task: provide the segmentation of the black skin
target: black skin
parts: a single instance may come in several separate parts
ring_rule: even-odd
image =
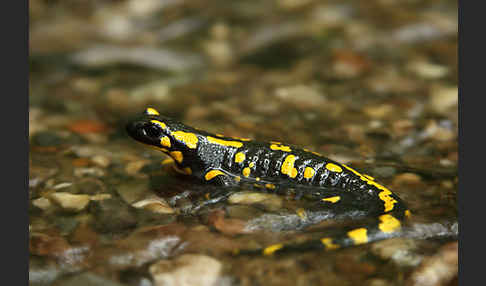
[[[323,198],[328,198],[334,196],[341,196],[341,201],[330,206],[338,209],[351,207],[365,211],[371,216],[376,217],[381,214],[390,214],[399,221],[404,219],[407,208],[399,197],[391,192],[387,198],[395,201],[392,210],[386,210],[384,200],[378,195],[384,190],[368,182],[361,174],[357,174],[344,165],[317,154],[289,145],[245,140],[217,135],[193,128],[177,121],[157,114],[149,114],[146,110],[144,114],[127,124],[126,129],[129,135],[137,141],[156,148],[173,157],[171,152],[178,151],[182,153],[182,162],[175,162],[179,169],[190,168],[192,176],[203,182],[218,185],[224,187],[233,186],[243,183],[253,183],[261,185],[272,184],[276,189],[283,188],[293,188],[319,201]],[[368,231],[368,242],[394,236],[396,232],[384,234],[377,227],[377,222],[366,227]],[[297,172],[292,176],[282,173],[282,167],[288,155],[293,155],[295,159],[293,166]],[[182,140],[172,133],[177,131],[185,132],[193,138],[197,137],[197,143],[191,148]],[[343,238],[335,238],[334,243],[342,246],[353,245],[352,241],[345,234]],[[304,171],[306,167],[312,167],[316,173],[310,178],[304,178]],[[211,142],[208,137],[214,138],[238,145],[232,146]],[[245,160],[239,163],[235,162],[235,154],[240,152],[245,153]],[[210,170],[217,170],[222,173],[209,179],[205,177]],[[329,163],[339,166],[341,171],[331,171],[325,166]],[[170,147],[162,145],[161,140],[165,135],[170,141]],[[243,175],[243,168],[251,168],[249,177]],[[272,149],[271,145],[278,146],[277,150]],[[289,246],[288,249],[302,246]],[[323,202],[328,208],[330,203]],[[313,244],[323,246],[314,241]]]

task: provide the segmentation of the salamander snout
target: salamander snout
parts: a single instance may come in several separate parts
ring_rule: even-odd
[[[126,126],[126,130],[129,135],[134,139],[142,143],[152,145],[156,145],[156,146],[160,144],[160,139],[163,135],[163,131],[160,126],[151,122],[143,121],[135,121],[129,122]]]

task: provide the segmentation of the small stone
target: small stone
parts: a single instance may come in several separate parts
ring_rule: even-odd
[[[149,267],[149,271],[153,278],[155,286],[190,286],[194,285],[205,286],[214,286],[221,274],[222,268],[222,263],[215,259],[204,255],[198,255],[186,254],[178,257],[173,260],[160,260]]]
[[[391,259],[396,263],[401,266],[406,267],[413,267],[418,265],[423,260],[423,256],[414,252],[417,248],[415,241],[411,239],[399,238],[395,238],[393,239],[383,240],[371,245],[371,251],[376,255],[386,260]]]
[[[77,177],[83,177],[88,176],[101,177],[105,176],[105,172],[104,170],[97,167],[80,167],[74,169],[73,174]]]
[[[91,161],[98,166],[105,168],[109,166],[111,163],[111,161],[109,157],[101,155],[97,155],[93,157],[92,156]]]
[[[37,199],[36,199],[32,201],[32,204],[37,207],[45,211],[45,210],[49,209],[52,205],[48,199],[42,197]]]
[[[439,113],[445,113],[453,108],[457,108],[458,100],[458,90],[457,86],[433,86],[430,92],[429,105],[431,109]]]
[[[452,242],[441,247],[438,252],[434,255],[425,259],[419,268],[418,268],[413,272],[405,285],[410,286],[425,286],[448,285],[458,274],[458,242]]]
[[[246,222],[239,219],[225,218],[225,214],[223,210],[212,211],[209,215],[208,220],[209,224],[215,228],[222,233],[229,235],[233,235],[237,234],[248,233],[249,231],[246,227]]]
[[[110,199],[112,197],[111,194],[95,194],[97,195],[93,195],[89,198],[94,201],[99,201],[107,199]]]
[[[146,196],[149,189],[148,181],[144,179],[135,179],[120,185],[117,189],[117,192],[126,203],[131,204],[137,201],[141,200]]]
[[[150,163],[150,161],[146,160],[140,160],[136,161],[130,162],[126,164],[125,171],[128,175],[133,175],[131,176],[137,175],[142,168],[146,165]]]
[[[418,76],[422,78],[429,79],[438,79],[443,77],[447,75],[449,71],[449,69],[445,66],[440,65],[418,60],[419,61],[414,61],[408,64],[407,69],[414,73]]]
[[[282,199],[272,194],[259,193],[253,192],[239,192],[234,194],[229,197],[228,202],[232,204],[254,204],[259,203],[265,206],[270,209],[277,209],[281,208],[282,204]]]
[[[381,105],[366,107],[363,110],[366,115],[373,119],[383,119],[393,113],[395,109],[394,109],[392,105],[388,104],[383,104]]]
[[[73,194],[65,192],[55,192],[57,193],[52,193],[49,197],[52,201],[59,205],[59,206],[65,210],[70,211],[78,212],[84,209],[88,204],[90,200],[90,196],[83,194]]]
[[[175,213],[174,209],[170,207],[168,203],[162,198],[154,196],[152,196],[132,204],[132,207],[145,209],[156,213],[163,214],[170,214]]]
[[[396,176],[393,181],[393,185],[397,186],[406,185],[414,185],[421,184],[422,182],[422,180],[420,176],[416,174],[412,173],[404,173]]]
[[[68,277],[68,278],[58,280],[52,285],[55,286],[97,286],[101,285],[108,286],[121,286],[123,285],[117,282],[90,272],[84,272],[84,273]]]
[[[315,87],[310,86],[306,85],[294,85],[296,86],[281,87],[275,90],[275,96],[283,101],[294,105],[297,107],[306,109],[311,108],[315,109],[322,105],[326,103],[326,98],[324,94]]]
[[[99,201],[93,201],[93,212],[95,213],[96,217],[95,225],[98,230],[102,232],[116,232],[128,229],[137,226],[137,219],[133,211],[130,206],[125,203],[120,199],[116,198],[112,198]]]

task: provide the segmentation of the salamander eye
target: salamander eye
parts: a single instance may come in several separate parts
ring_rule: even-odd
[[[161,136],[162,132],[159,127],[153,124],[152,124],[144,127],[143,129],[146,135],[153,138],[158,138]]]

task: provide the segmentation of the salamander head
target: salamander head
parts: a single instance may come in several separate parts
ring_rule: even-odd
[[[181,151],[189,149],[195,149],[198,142],[196,134],[191,130],[195,130],[186,126],[181,123],[160,115],[158,111],[152,108],[147,108],[142,115],[127,124],[126,129],[129,135],[138,142],[143,143],[167,153],[174,150]]]

